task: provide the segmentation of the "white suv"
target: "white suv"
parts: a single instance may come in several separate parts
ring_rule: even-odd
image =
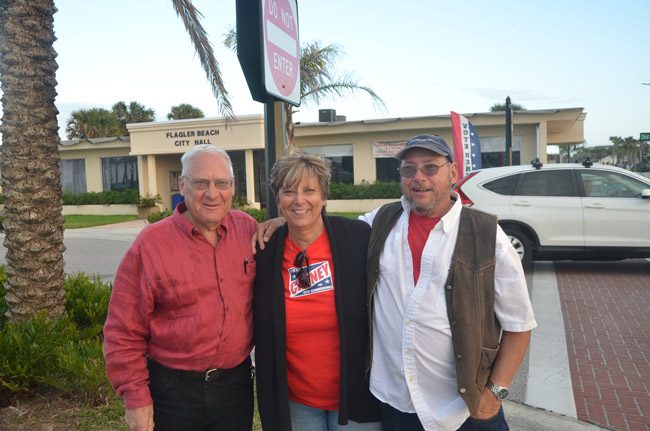
[[[582,164],[542,164],[536,160],[530,165],[490,168],[471,172],[455,186],[464,204],[497,215],[501,226],[518,252],[525,267],[534,259],[582,259],[607,260],[637,257],[650,257],[650,179],[618,167],[597,164],[587,161]]]

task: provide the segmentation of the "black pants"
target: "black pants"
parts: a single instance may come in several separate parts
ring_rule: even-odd
[[[181,372],[165,368],[151,362],[149,363],[150,387],[153,399],[155,431],[250,431],[252,427],[253,405],[253,385],[250,358],[247,358],[243,363],[207,383],[201,378],[189,378]]]

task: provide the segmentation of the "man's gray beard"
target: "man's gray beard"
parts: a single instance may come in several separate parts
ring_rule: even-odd
[[[430,216],[433,210],[436,206],[435,202],[431,203],[430,205],[424,206],[416,206],[413,202],[413,200],[405,196],[406,201],[410,204],[411,208],[411,210],[415,212],[417,214],[423,216]]]

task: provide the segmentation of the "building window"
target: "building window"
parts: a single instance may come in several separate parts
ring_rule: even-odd
[[[256,202],[260,202],[261,208],[266,208],[266,201],[267,183],[265,171],[265,150],[253,150],[254,178],[254,189]]]
[[[117,191],[125,189],[139,189],[138,179],[137,160],[137,156],[127,156],[125,157],[118,157],[102,158],[103,191]]]
[[[374,142],[372,148],[376,166],[376,179],[379,181],[400,181],[401,179],[398,170],[400,163],[400,161],[396,159],[396,155],[403,149],[405,142],[403,141],[377,141],[379,142]]]
[[[393,157],[389,158],[376,158],[376,179],[379,181],[395,181],[399,182],[401,179],[398,170],[400,162],[398,159]]]
[[[233,169],[233,173],[235,178],[235,195],[241,197],[246,201],[247,192],[246,185],[245,151],[241,150],[239,151],[229,151],[227,152],[230,158]]]
[[[499,136],[495,137],[480,137],[481,153],[481,158],[482,168],[496,167],[505,166],[505,136]],[[518,135],[514,135],[512,141],[512,165],[518,165],[521,163],[520,158],[520,151],[522,140],[522,136]]]
[[[87,192],[86,176],[85,169],[85,159],[73,159],[71,160],[60,160],[61,183],[63,192],[76,193],[83,193]]]
[[[170,187],[170,191],[174,192],[178,192],[179,190],[178,182],[181,175],[181,171],[170,171],[169,174]]]
[[[320,155],[331,161],[332,182],[349,183],[354,183],[353,152],[353,144],[344,144],[342,145],[334,145],[318,146],[302,147],[302,150],[307,153]]]

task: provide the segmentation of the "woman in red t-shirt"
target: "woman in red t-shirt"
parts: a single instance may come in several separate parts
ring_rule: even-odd
[[[366,293],[365,259],[370,228],[364,222],[325,215],[325,207],[331,175],[327,161],[315,155],[293,154],[278,160],[271,171],[272,186],[279,208],[287,223],[275,233],[265,248],[256,254],[257,274],[254,295],[254,304],[258,403],[264,430],[380,430],[379,417],[376,401],[369,391],[365,375],[365,362],[368,328]]]

